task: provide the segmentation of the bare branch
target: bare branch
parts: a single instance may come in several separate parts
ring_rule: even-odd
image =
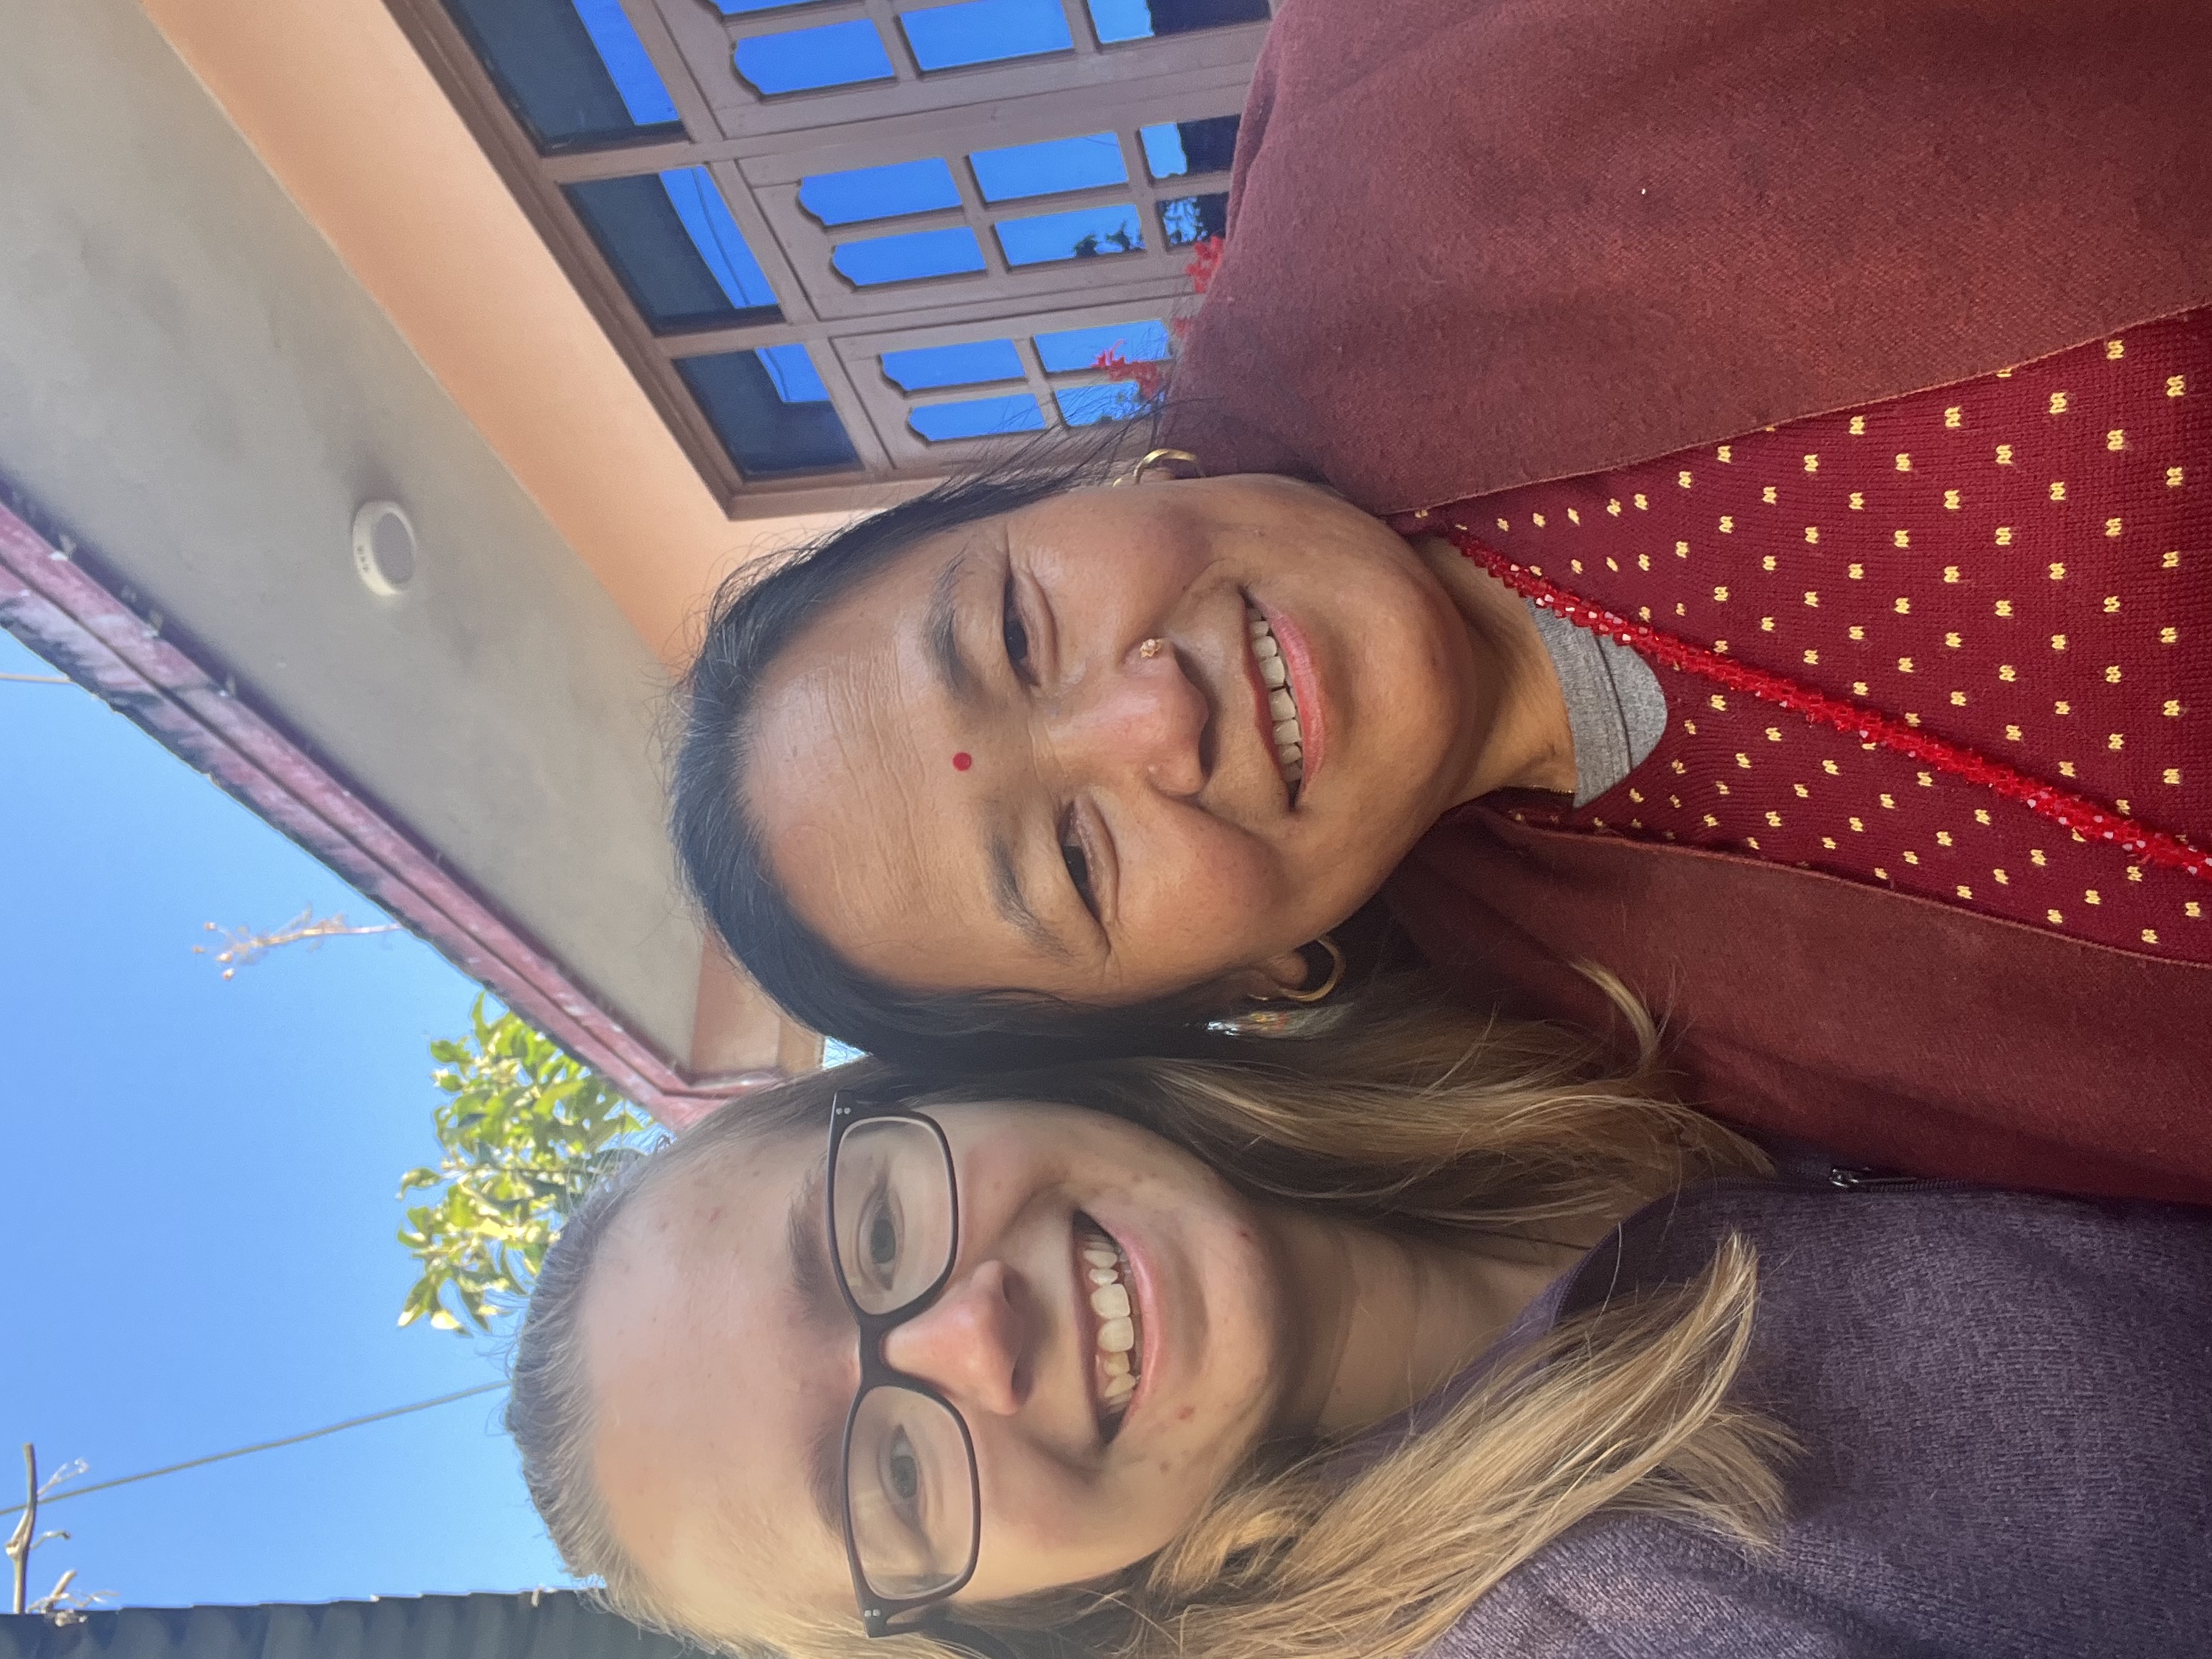
[[[64,1481],[87,1473],[89,1466],[84,1459],[79,1458],[63,1464],[48,1475],[40,1487],[40,1496],[43,1499]]]
[[[41,1492],[38,1478],[35,1449],[30,1442],[21,1446],[26,1471],[26,1502],[21,1518],[4,1549],[14,1570],[12,1609],[18,1615],[27,1611],[29,1558],[35,1543],[37,1509]]]
[[[211,921],[204,924],[206,931],[218,934],[225,942],[222,948],[210,952],[208,946],[193,946],[194,954],[212,954],[216,962],[223,965],[222,979],[232,979],[239,967],[258,962],[272,950],[304,941],[314,945],[329,938],[364,936],[402,931],[400,923],[389,923],[363,927],[349,925],[341,912],[317,920],[311,904],[279,928],[262,933],[244,926],[226,929]]]
[[[115,1591],[106,1590],[83,1593],[72,1591],[70,1587],[76,1574],[77,1569],[70,1569],[63,1573],[47,1594],[31,1602],[27,1611],[32,1613],[53,1618],[64,1624],[74,1623],[83,1611],[115,1600]]]

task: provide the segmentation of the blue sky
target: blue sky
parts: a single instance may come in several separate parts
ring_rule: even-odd
[[[463,1030],[475,986],[405,933],[286,948],[225,982],[208,957],[191,954],[207,921],[273,927],[309,905],[362,924],[384,919],[343,883],[99,702],[76,688],[0,682],[0,1050],[7,1055],[0,1198],[12,1259],[9,1334],[0,1375],[0,1490],[14,1491],[17,1443],[35,1439],[44,1462],[87,1458],[92,1480],[109,1478],[460,1389],[500,1375],[491,1346],[393,1322],[414,1265],[397,1242],[398,1175],[435,1157],[427,1041]],[[34,1594],[73,1565],[80,1589],[109,1589],[137,1606],[526,1588],[567,1582],[527,1504],[492,1394],[330,1437],[59,1504],[46,1518],[76,1534],[39,1552]],[[0,672],[52,672],[0,633]]]

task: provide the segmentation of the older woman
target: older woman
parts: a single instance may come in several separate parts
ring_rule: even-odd
[[[1380,892],[1425,953],[1485,1001],[1596,1017],[1574,962],[1601,962],[1677,1018],[1695,1095],[1717,1109],[1895,1166],[2083,1191],[2212,1198],[2212,886],[2203,848],[2212,830],[2212,13],[2171,1],[1765,5],[1367,8],[1308,0],[1276,23],[1241,141],[1229,252],[1194,327],[1167,416],[1180,453],[1119,490],[1044,476],[961,485],[871,521],[721,604],[698,663],[676,817],[686,867],[738,956],[799,1018],[884,1053],[1020,1036],[1106,1046],[1336,981],[1340,927]]]
[[[1429,1008],[1237,1061],[1131,1063],[930,1091],[856,1067],[734,1106],[639,1166],[569,1223],[547,1259],[520,1337],[509,1415],[537,1504],[574,1570],[602,1577],[618,1607],[725,1651],[823,1659],[899,1632],[918,1654],[949,1613],[959,1646],[1142,1659],[1400,1659],[1438,1656],[1944,1656],[2016,1659],[2212,1653],[2212,1221],[2184,1211],[1874,1182],[1816,1164],[1783,1182],[1724,1132],[1527,1032]]]

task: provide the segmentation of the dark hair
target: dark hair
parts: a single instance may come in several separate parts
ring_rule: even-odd
[[[763,838],[742,799],[757,702],[763,679],[799,632],[869,575],[928,538],[1107,479],[1131,441],[1124,430],[1026,451],[1005,465],[951,480],[785,556],[762,575],[748,568],[726,578],[713,599],[703,642],[685,678],[684,721],[674,773],[671,830],[687,883],[707,918],[757,982],[799,1023],[856,1048],[913,1063],[960,1071],[994,1070],[1127,1052],[1192,1053],[1210,1048],[1206,1023],[1223,1012],[1196,990],[1124,1007],[1095,1007],[1020,988],[955,993],[908,993],[853,967],[800,917],[770,869]]]

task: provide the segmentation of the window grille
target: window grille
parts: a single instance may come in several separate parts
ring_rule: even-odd
[[[992,436],[1127,417],[1133,391],[1091,366],[1109,348],[1133,362],[1166,355],[1165,321],[1188,295],[1188,246],[1222,230],[1235,126],[1272,0],[395,0],[387,1],[711,487],[736,518],[878,506],[958,467]]]

